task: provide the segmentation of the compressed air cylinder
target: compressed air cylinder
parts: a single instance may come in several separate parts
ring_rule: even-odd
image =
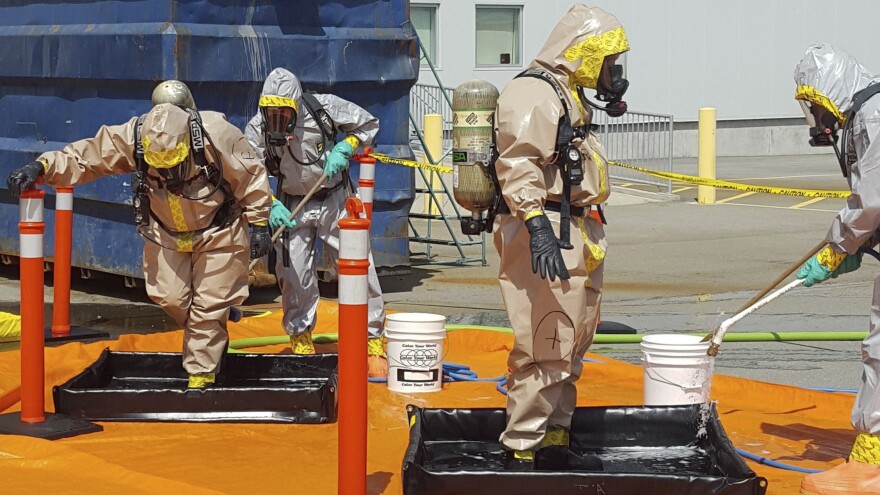
[[[492,205],[496,193],[495,186],[488,169],[491,156],[493,136],[494,112],[499,93],[496,87],[487,81],[475,79],[463,83],[457,87],[453,93],[452,105],[453,115],[453,181],[454,197],[457,203],[471,212],[477,218]]]

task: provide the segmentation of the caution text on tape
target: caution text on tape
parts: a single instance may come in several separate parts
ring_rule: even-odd
[[[667,172],[656,171],[618,162],[608,161],[609,164],[659,177],[692,184],[740,191],[815,198],[845,198],[851,195],[850,191],[821,190],[812,190],[742,184]]]
[[[394,158],[386,154],[378,153],[371,153],[370,156],[384,163],[394,164],[436,172],[443,173],[451,173],[453,168],[440,165],[397,158]]]

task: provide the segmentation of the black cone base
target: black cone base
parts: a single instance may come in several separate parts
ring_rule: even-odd
[[[0,434],[29,436],[43,439],[52,440],[103,431],[103,427],[85,420],[73,418],[65,415],[48,413],[45,414],[45,421],[38,423],[26,423],[21,421],[19,412],[0,415]]]
[[[65,335],[57,335],[53,334],[50,328],[45,330],[44,339],[46,343],[52,343],[83,340],[104,339],[109,339],[110,337],[109,333],[85,327],[71,326],[69,334]]]

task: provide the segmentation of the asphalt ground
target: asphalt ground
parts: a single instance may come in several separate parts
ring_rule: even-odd
[[[672,184],[673,201],[655,186],[617,180],[606,210],[609,250],[606,260],[602,320],[627,325],[642,333],[707,332],[727,318],[822,239],[833,217],[846,200],[803,198],[717,189],[715,205],[697,205],[697,187],[682,183]],[[498,257],[488,237],[486,267],[478,263],[456,264],[458,252],[448,246],[431,246],[431,256],[414,254],[410,274],[381,277],[387,309],[444,314],[449,322],[507,327],[508,323],[497,284]],[[769,343],[724,343],[716,364],[717,373],[806,387],[857,388],[861,373],[860,342],[773,342]],[[808,332],[867,331],[873,278],[880,264],[867,256],[860,270],[810,288],[796,288],[733,326],[730,332]],[[103,330],[113,334],[167,331],[176,327],[146,296],[142,287],[125,288],[121,277],[94,273],[90,280],[80,279],[74,269],[71,323]],[[832,155],[776,157],[718,158],[716,178],[742,183],[782,187],[841,190],[847,186]],[[19,311],[17,266],[0,266],[0,311]],[[255,288],[244,309],[249,312],[280,308],[279,293],[275,287]],[[639,345],[595,345],[591,351],[636,363],[640,360]],[[696,176],[696,159],[676,160],[673,172]],[[439,237],[448,237],[444,224],[435,221],[432,231]],[[479,245],[465,247],[467,256],[480,257]],[[413,253],[425,253],[424,244],[411,243]],[[51,304],[46,304],[47,323],[51,317]],[[47,286],[46,299],[51,302],[51,288]],[[47,285],[51,285],[51,273],[47,273]]]

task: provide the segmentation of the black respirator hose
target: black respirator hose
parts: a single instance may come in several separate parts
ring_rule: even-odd
[[[831,141],[843,175],[846,179],[848,176],[848,169],[847,156],[849,151],[847,146],[852,127],[853,116],[850,116],[847,120],[841,132],[841,146],[839,150],[836,142],[832,137]]]

